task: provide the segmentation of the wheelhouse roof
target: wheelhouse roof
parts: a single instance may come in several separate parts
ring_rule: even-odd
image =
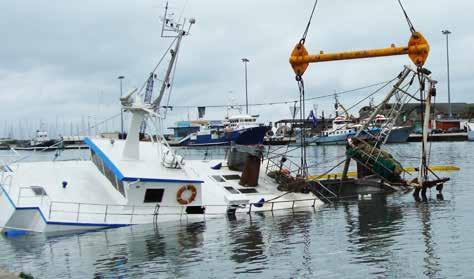
[[[167,168],[163,166],[158,144],[151,142],[140,142],[140,160],[127,160],[122,157],[122,152],[125,144],[125,140],[120,140],[94,139],[86,138],[84,141],[90,148],[117,177],[123,181],[163,182],[188,183],[202,183],[203,181],[184,166],[183,169],[177,169]]]

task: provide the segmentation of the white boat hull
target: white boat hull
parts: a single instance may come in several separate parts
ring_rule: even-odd
[[[186,206],[159,207],[158,211],[151,207],[145,209],[124,205],[101,205],[89,204],[63,203],[59,208],[53,203],[44,202],[35,206],[19,205],[12,199],[2,184],[0,200],[0,227],[4,232],[15,231],[21,231],[45,233],[61,233],[78,232],[145,224],[156,224],[174,222],[190,222],[201,221],[211,218],[225,217],[230,204],[215,204],[203,205],[206,209],[203,214],[186,214]],[[260,204],[256,200],[244,207],[238,208],[234,214],[250,214],[256,212],[274,211],[291,209],[317,207],[324,204],[312,194],[302,194],[292,193],[286,198],[281,198],[271,202]],[[99,211],[99,208],[117,208],[107,211]]]
[[[474,141],[474,123],[467,123],[467,130],[468,140],[470,141]]]

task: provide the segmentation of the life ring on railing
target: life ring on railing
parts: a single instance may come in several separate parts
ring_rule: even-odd
[[[177,202],[182,205],[186,205],[192,203],[195,199],[197,195],[197,190],[195,186],[193,185],[184,185],[180,187],[176,195],[177,199]],[[186,191],[191,191],[191,195],[188,199],[184,199],[182,196],[182,194]]]

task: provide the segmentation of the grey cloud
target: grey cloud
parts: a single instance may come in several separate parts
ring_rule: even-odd
[[[73,1],[19,0],[0,2],[0,36],[3,42],[0,48],[0,95],[3,101],[1,116],[2,120],[48,118],[53,119],[57,116],[75,121],[86,115],[97,115],[101,120],[118,110],[118,75],[125,75],[125,90],[141,85],[170,41],[159,38],[160,18],[164,1]],[[249,98],[251,102],[291,100],[297,98],[297,90],[292,71],[288,63],[288,56],[303,30],[313,1],[250,1],[183,0],[169,2],[173,10],[178,15],[186,2],[185,16],[196,16],[197,22],[190,35],[184,42],[179,61],[174,93],[171,99],[174,105],[228,104],[228,91],[232,90],[240,104],[244,101],[243,67],[240,58],[249,57]],[[393,44],[404,45],[409,37],[408,28],[396,1],[381,0],[352,1],[340,0],[325,1],[321,0],[306,45],[311,52],[383,47]],[[474,43],[470,13],[474,7],[472,1],[405,1],[405,5],[416,26],[430,40],[432,51],[427,65],[440,82],[440,95],[437,101],[445,101],[445,47],[441,29],[450,28],[453,32],[451,44],[453,101],[473,102],[469,93],[473,86],[470,69],[474,59],[467,48]],[[404,64],[409,64],[407,57],[391,57],[371,60],[325,63],[310,66],[305,77],[309,97],[357,87],[391,78],[399,72]],[[264,120],[273,121],[288,116],[288,106],[254,107],[252,112],[261,114]],[[175,110],[169,114],[168,124],[187,117],[187,111]],[[352,103],[368,92],[340,97],[342,102]],[[320,110],[331,111],[332,99],[318,100]],[[225,112],[212,109],[208,111],[211,118],[221,118]]]

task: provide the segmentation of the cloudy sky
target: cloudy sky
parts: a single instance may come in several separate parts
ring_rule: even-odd
[[[140,87],[170,42],[160,37],[161,24],[160,20],[165,0],[140,0],[136,1],[108,0],[96,1],[16,0],[0,2],[0,92],[1,100],[0,137],[5,135],[12,125],[24,135],[38,126],[41,119],[51,129],[57,125],[64,135],[84,127],[87,122],[95,123],[118,113],[119,83],[116,76],[125,75],[124,91]],[[170,0],[171,9],[178,16],[195,17],[197,21],[189,37],[184,40],[177,70],[175,89],[170,101],[171,105],[206,105],[227,104],[232,96],[239,103],[245,102],[243,57],[249,58],[249,103],[295,100],[298,94],[293,72],[288,63],[289,54],[303,32],[313,1],[307,0],[291,1],[251,0],[229,1],[205,0]],[[395,0],[320,0],[306,43],[309,52],[348,50],[385,47],[391,44],[405,45],[410,35],[400,8]],[[474,102],[471,92],[474,86],[472,67],[474,60],[470,50],[474,44],[473,18],[474,2],[465,0],[444,1],[416,0],[405,0],[405,6],[416,28],[424,34],[431,44],[431,53],[426,67],[432,70],[434,78],[440,80],[438,102],[447,101],[445,38],[440,31],[448,27],[453,33],[450,38],[452,101],[457,102]],[[393,78],[409,61],[406,56],[367,60],[327,63],[311,65],[305,76],[308,98],[359,87]],[[261,115],[261,120],[274,121],[289,116],[288,105],[251,107],[251,113]],[[175,121],[196,117],[196,109],[175,109],[168,115],[167,124],[171,125]],[[340,96],[341,103],[350,105],[374,89]],[[315,101],[319,109],[331,115],[333,98]],[[225,109],[207,109],[208,118],[220,119],[225,115]],[[106,129],[116,129],[119,122],[110,120]]]

